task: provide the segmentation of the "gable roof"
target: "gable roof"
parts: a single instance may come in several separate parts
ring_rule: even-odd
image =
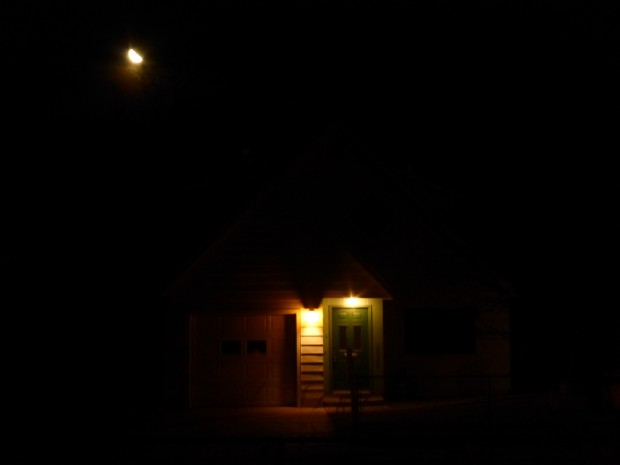
[[[186,272],[166,291],[165,295],[181,297],[182,301],[193,304],[221,303],[225,300],[228,304],[258,306],[279,300],[286,308],[317,308],[323,297],[341,297],[347,295],[366,297],[390,298],[390,294],[347,250],[316,226],[307,223],[299,211],[288,208],[288,202],[279,203],[274,195],[256,202],[213,243],[209,246]]]
[[[407,295],[434,287],[441,292],[444,285],[468,286],[475,279],[510,293],[510,288],[441,221],[437,206],[424,201],[424,188],[413,189],[405,184],[341,122],[337,121],[325,134],[270,176],[243,214],[235,220],[167,290],[164,295],[184,298],[196,302],[214,301],[224,297],[239,304],[277,299],[289,302],[290,306],[316,307],[322,297],[341,297],[348,295],[383,298]]]

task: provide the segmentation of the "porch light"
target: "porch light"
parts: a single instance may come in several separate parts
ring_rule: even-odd
[[[313,308],[311,309],[302,309],[302,319],[303,323],[307,326],[314,326],[318,325],[322,317],[322,313]]]
[[[345,299],[345,305],[349,307],[354,307],[360,305],[360,299],[356,297],[351,296]]]

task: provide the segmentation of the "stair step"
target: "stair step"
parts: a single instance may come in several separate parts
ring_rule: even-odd
[[[351,407],[351,395],[349,391],[340,393],[338,392],[327,394],[323,397],[323,407]],[[371,393],[366,391],[363,391],[358,394],[359,404],[361,407],[368,406],[382,406],[387,404],[384,398],[380,395]]]
[[[311,391],[319,391],[323,392],[324,391],[324,387],[323,383],[317,383],[315,384],[307,384],[302,387],[302,391],[306,392]]]

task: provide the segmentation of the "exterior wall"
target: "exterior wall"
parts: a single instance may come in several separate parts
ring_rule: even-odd
[[[313,407],[321,405],[325,390],[325,376],[324,369],[325,357],[323,308],[313,309],[314,310],[300,309],[299,351],[299,385],[300,387],[298,396],[299,400],[298,404],[303,407]]]
[[[396,399],[434,398],[449,397],[464,397],[484,395],[490,392],[510,391],[511,387],[511,355],[509,310],[504,307],[477,309],[475,314],[476,332],[476,347],[474,353],[452,354],[411,354],[406,352],[404,341],[407,330],[403,316],[405,311],[413,311],[396,306],[388,308],[386,318],[386,337],[389,342],[386,352],[386,397]]]
[[[511,358],[512,360],[510,337],[510,316],[508,308],[497,308],[492,310],[483,310],[478,312],[477,319],[477,350],[480,354],[481,368],[483,375],[491,375],[489,387],[495,391],[507,391],[512,388],[511,377]]]
[[[387,397],[446,397],[480,395],[486,393],[489,388],[495,391],[505,391],[511,389],[510,368],[509,314],[506,308],[491,308],[478,310],[476,316],[476,352],[469,354],[439,355],[415,355],[405,353],[403,345],[404,323],[402,318],[404,310],[390,302],[386,311],[382,299],[360,299],[355,307],[369,307],[369,318],[371,390]],[[321,405],[324,396],[331,391],[331,362],[332,357],[330,327],[331,310],[335,307],[346,307],[345,298],[327,298],[322,300],[322,306],[312,311],[304,309],[288,310],[272,310],[273,315],[296,315],[296,321],[296,405],[310,407]],[[190,365],[194,365],[193,381],[189,380],[189,397],[196,398],[196,393],[191,394],[191,389],[195,382],[196,351],[197,335],[192,334],[190,348]],[[318,317],[317,321],[311,322],[307,315],[314,315]]]
[[[295,310],[297,339],[297,373],[296,377],[297,393],[297,406],[312,407],[322,405],[324,394],[330,390],[329,363],[331,351],[329,344],[330,339],[328,315],[333,307],[346,307],[345,299],[330,298],[323,301],[323,306],[314,310],[302,309]],[[189,316],[189,368],[188,396],[190,400],[190,406],[197,407],[210,404],[210,400],[215,401],[219,393],[215,391],[210,394],[195,391],[209,385],[209,374],[205,371],[206,361],[197,358],[207,351],[200,348],[206,344],[215,342],[203,334],[209,325],[206,321],[218,322],[219,314],[204,315],[193,311]],[[383,394],[384,388],[383,373],[384,369],[383,326],[383,303],[381,299],[360,299],[356,307],[367,307],[369,311],[369,336],[371,380],[371,389],[374,393]],[[235,316],[252,315],[252,312],[234,311],[226,314],[230,319]],[[291,315],[293,312],[284,310],[271,312],[275,315]],[[198,331],[197,321],[202,321],[203,331]]]

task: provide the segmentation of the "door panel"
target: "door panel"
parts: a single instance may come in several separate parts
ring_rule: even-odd
[[[368,308],[333,308],[332,313],[332,372],[332,390],[350,389],[353,378],[358,389],[367,389],[369,385],[369,365],[370,361],[369,348]]]

